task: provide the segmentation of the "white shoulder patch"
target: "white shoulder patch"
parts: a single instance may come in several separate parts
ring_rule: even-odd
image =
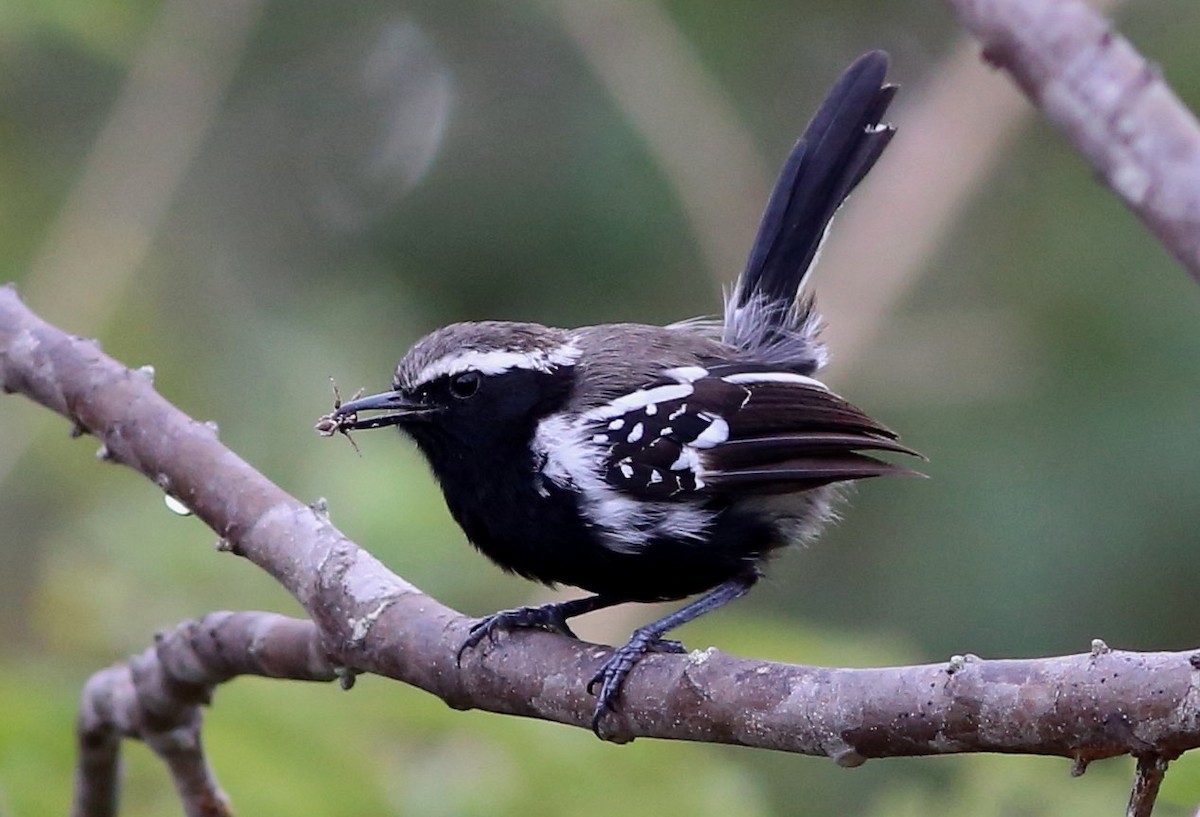
[[[699,540],[706,534],[715,516],[714,512],[688,502],[660,502],[639,500],[614,488],[604,477],[605,463],[610,447],[594,439],[589,431],[597,418],[577,418],[573,421],[561,415],[551,415],[538,422],[533,443],[533,453],[538,471],[536,488],[544,495],[548,494],[545,481],[578,494],[581,512],[600,537],[605,546],[617,552],[635,552],[657,537],[667,535]],[[637,404],[641,407],[651,404],[658,397],[650,397]],[[659,389],[650,389],[641,393],[647,395]]]

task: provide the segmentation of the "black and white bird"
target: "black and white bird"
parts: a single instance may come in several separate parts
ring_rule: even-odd
[[[550,585],[572,585],[594,594],[578,600],[498,612],[475,623],[458,656],[500,631],[533,626],[572,635],[567,619],[624,602],[658,602],[700,596],[670,615],[640,628],[602,664],[588,688],[598,688],[593,729],[613,707],[625,677],[647,650],[682,650],[664,634],[745,594],[758,580],[769,557],[787,544],[811,539],[830,517],[840,482],[912,471],[863,452],[915,453],[898,442],[895,434],[841,398],[813,376],[827,360],[812,299],[799,294],[834,213],[883,152],[895,131],[881,120],[897,88],[884,84],[888,55],[872,51],[854,62],[839,79],[785,162],[744,271],[726,299],[723,323],[688,321],[664,327],[621,323],[562,330],[531,323],[473,322],[449,325],[417,341],[396,367],[391,391],[343,403],[317,426],[324,433],[398,425],[425,454],[456,522],[476,547],[505,570]]]

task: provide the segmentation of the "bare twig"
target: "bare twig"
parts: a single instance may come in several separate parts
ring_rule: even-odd
[[[1150,817],[1168,764],[1167,760],[1155,754],[1147,754],[1138,756],[1135,777],[1127,810],[1127,817]]]
[[[1008,72],[1029,98],[1062,130],[1106,183],[1125,202],[1196,279],[1200,281],[1200,122],[1178,99],[1157,70],[1096,11],[1080,0],[948,0],[965,28],[982,42],[984,59]],[[1169,758],[1150,752],[1140,754],[1127,814],[1131,817],[1149,817]]]
[[[1200,123],[1178,99],[1157,70],[1109,25],[1108,21],[1081,0],[948,0],[963,26],[981,42],[985,59],[1008,72],[1029,98],[1062,130],[1111,189],[1133,210],[1195,278],[1200,279]]]
[[[140,739],[163,760],[171,775],[188,817],[222,817],[230,813],[228,803],[208,764],[201,739],[202,705],[210,702],[215,686],[239,675],[249,674],[295,680],[328,681],[338,676],[324,652],[316,627],[310,622],[262,612],[213,613],[198,621],[189,621],[156,638],[155,647],[95,674],[84,687],[77,727],[79,755],[76,771],[72,812],[73,817],[109,817],[117,813],[120,738],[125,737]]]

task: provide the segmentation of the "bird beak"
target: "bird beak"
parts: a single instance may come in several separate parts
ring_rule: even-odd
[[[426,405],[413,401],[402,392],[392,391],[351,400],[337,407],[329,417],[338,430],[362,430],[402,424],[411,419],[432,413],[434,409]],[[360,419],[357,414],[363,411],[383,411],[387,413]]]

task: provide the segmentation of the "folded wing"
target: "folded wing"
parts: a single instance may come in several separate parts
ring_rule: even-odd
[[[863,452],[892,452],[920,456],[897,441],[896,435],[810,377],[751,364],[727,364],[703,369],[679,370],[669,379],[591,413],[592,441],[606,445],[605,479],[616,488],[642,498],[663,500],[693,498],[700,494],[784,494],[807,490],[834,482],[894,474],[916,473]]]

